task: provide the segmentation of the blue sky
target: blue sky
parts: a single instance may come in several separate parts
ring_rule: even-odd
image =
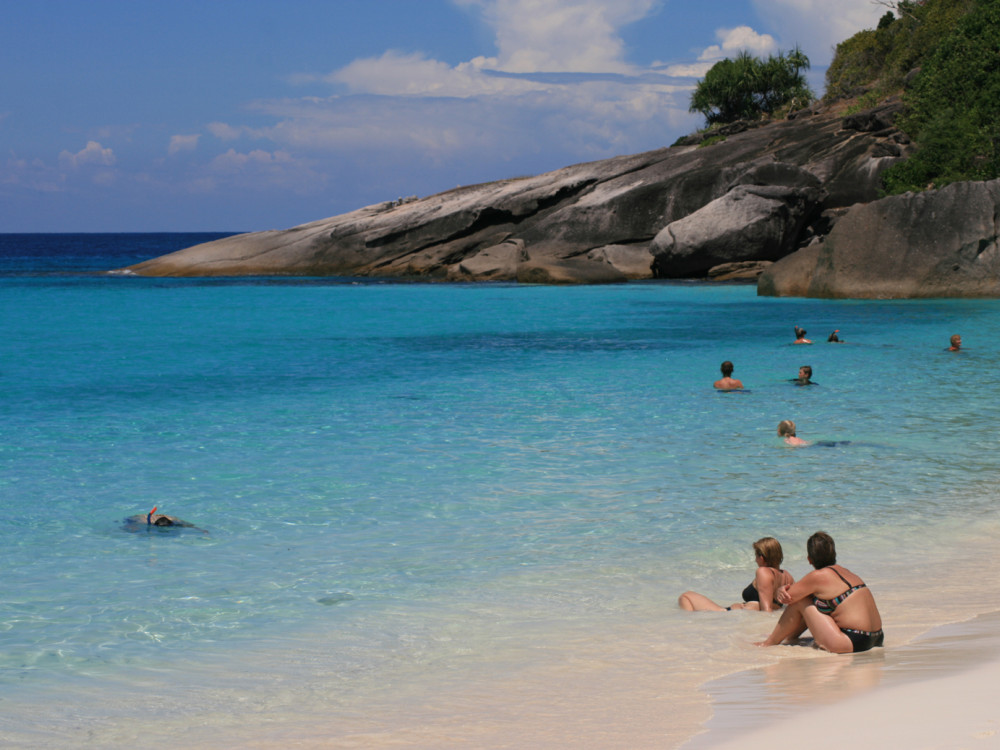
[[[872,28],[886,8],[869,0],[224,0],[0,0],[4,20],[0,27],[0,232],[260,230],[293,226],[402,196],[424,196],[463,185],[544,172],[562,166],[665,146],[704,123],[687,111],[691,88],[713,61],[745,49],[761,56],[799,44],[814,63],[809,77],[818,94],[834,45],[862,28]]]

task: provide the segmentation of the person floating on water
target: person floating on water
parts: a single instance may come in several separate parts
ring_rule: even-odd
[[[946,350],[956,352],[961,350],[962,339],[960,334],[955,334],[950,337],[950,347]]]
[[[774,537],[764,537],[753,543],[757,568],[754,579],[742,592],[743,602],[733,604],[729,607],[722,607],[703,595],[693,591],[687,591],[678,598],[678,605],[686,611],[724,611],[742,609],[770,612],[779,609],[783,606],[776,598],[779,587],[794,584],[794,578],[780,567],[783,560],[783,553],[780,543]]]
[[[713,384],[714,388],[722,390],[738,390],[744,388],[743,383],[739,380],[732,377],[734,366],[731,361],[724,361],[721,365],[720,369],[723,377]]]
[[[827,339],[828,343],[843,343],[843,341],[838,337],[839,329],[835,329],[830,335]]]
[[[801,386],[806,385],[812,385],[817,384],[811,380],[813,372],[811,366],[801,366],[799,369],[797,378],[791,379],[791,382]]]
[[[812,633],[815,645],[833,653],[856,653],[883,646],[884,636],[881,617],[870,589],[858,576],[842,566],[836,564],[836,551],[834,541],[830,535],[820,531],[813,534],[807,542],[808,561],[815,569],[796,583],[778,588],[777,599],[786,606],[772,633],[757,646],[771,646],[797,639],[807,628]]]
[[[144,526],[148,528],[157,527],[161,528],[168,527],[177,527],[197,529],[206,533],[208,532],[182,519],[164,514],[157,513],[157,506],[155,506],[146,514],[139,514],[126,518],[126,530],[135,531]]]
[[[793,344],[811,344],[814,343],[806,338],[807,331],[797,326],[795,326],[794,330],[796,338]]]
[[[791,420],[783,420],[778,424],[777,431],[778,436],[782,438],[787,445],[794,446],[804,446],[809,445],[809,442],[796,436],[796,424]]]

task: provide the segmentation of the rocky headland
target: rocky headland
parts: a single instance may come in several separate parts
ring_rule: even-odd
[[[849,115],[830,106],[795,112],[786,119],[764,123],[739,122],[681,139],[669,148],[572,166],[542,175],[459,188],[425,198],[387,202],[285,230],[249,233],[199,245],[129,267],[124,272],[147,276],[230,276],[253,275],[350,276],[450,281],[511,281],[552,284],[610,283],[641,279],[756,279],[771,263],[782,261],[765,272],[762,292],[776,294],[826,292],[819,282],[813,283],[817,268],[801,258],[820,258],[819,248],[842,253],[855,242],[840,224],[857,225],[858,204],[876,208],[882,171],[908,155],[909,140],[893,125],[900,103],[892,99],[875,108]],[[928,193],[911,210],[928,211],[935,198]]]

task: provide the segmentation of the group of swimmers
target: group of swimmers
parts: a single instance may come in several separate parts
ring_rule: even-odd
[[[837,563],[834,539],[826,532],[818,531],[807,540],[807,559],[814,569],[798,581],[782,568],[783,552],[780,543],[772,537],[764,537],[753,544],[757,568],[754,579],[742,593],[743,601],[724,607],[697,592],[687,591],[678,598],[679,607],[688,611],[712,611],[751,610],[768,612],[781,610],[781,616],[769,636],[755,646],[770,646],[796,641],[808,628],[816,646],[834,653],[857,653],[883,646],[884,636],[881,617],[871,591],[860,577]],[[727,361],[721,365],[722,378],[713,384],[719,390],[740,390],[744,387],[741,381],[733,377],[733,362]],[[809,444],[796,435],[795,422],[783,419],[778,426],[778,436],[791,446]],[[812,384],[812,367],[802,366],[794,382],[801,385]],[[804,329],[795,326],[795,344],[811,344]],[[950,336],[949,352],[961,351],[961,335]],[[827,340],[831,343],[841,343],[836,329]]]

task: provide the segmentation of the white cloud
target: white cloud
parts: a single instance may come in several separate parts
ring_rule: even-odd
[[[231,148],[215,157],[207,166],[190,184],[198,191],[209,191],[222,185],[246,188],[260,191],[275,188],[301,193],[312,192],[324,185],[327,177],[315,171],[308,160],[295,157],[285,150],[266,151],[262,149],[256,149],[243,153]]]
[[[458,5],[478,7],[486,21],[494,28],[498,50],[497,68],[505,72],[522,73],[549,72],[604,72],[627,73],[630,69],[624,59],[624,44],[618,32],[622,26],[642,19],[660,4],[659,0],[499,0],[453,0]]]
[[[61,192],[66,189],[66,174],[46,165],[39,159],[30,160],[19,157],[12,153],[4,166],[0,167],[0,184],[21,187],[35,192],[50,193]]]
[[[863,29],[876,27],[879,18],[887,11],[885,7],[869,0],[769,0],[753,0],[754,7],[761,16],[767,20],[777,33],[782,49],[789,49],[798,44],[807,52],[814,66],[825,66],[829,64],[836,44],[848,38]]]
[[[741,26],[731,29],[720,29],[716,31],[716,36],[720,43],[706,48],[699,56],[699,61],[717,61],[727,57],[733,57],[742,51],[746,51],[757,57],[763,57],[778,51],[775,39],[770,34],[760,34],[747,26]]]
[[[171,137],[168,149],[168,155],[174,155],[183,151],[192,151],[196,149],[200,134],[192,135],[175,135]]]
[[[74,154],[66,150],[62,151],[59,156],[59,162],[62,167],[74,169],[89,165],[104,166],[111,166],[115,164],[116,159],[112,149],[103,147],[99,142],[89,141],[84,149]]]
[[[500,94],[450,98],[388,97],[335,97],[324,100],[291,100],[271,102],[265,111],[280,121],[266,132],[270,139],[295,152],[315,151],[377,154],[378,158],[418,154],[430,161],[509,158],[510,154],[551,151],[594,158],[641,149],[646,144],[662,145],[668,131],[678,127],[694,129],[696,122],[687,112],[690,87],[675,85],[665,77],[662,82],[612,79],[514,86]]]
[[[494,30],[498,55],[452,65],[416,52],[387,51],[380,56],[356,60],[321,79],[347,89],[344,95],[257,102],[253,109],[277,120],[273,126],[253,131],[254,137],[268,140],[290,153],[337,154],[338,159],[419,162],[431,167],[472,161],[484,163],[542,154],[549,160],[582,160],[662,146],[699,123],[688,111],[691,80],[677,81],[671,75],[691,76],[691,71],[638,69],[626,63],[621,27],[647,17],[663,0],[452,0],[457,4],[476,9]],[[206,129],[221,140],[233,140],[250,134],[249,129],[216,122]],[[216,161],[215,168],[246,169],[253,156],[232,150]],[[756,49],[767,43],[767,38],[748,31],[719,36],[720,45],[738,36]]]
[[[229,124],[221,122],[212,122],[205,127],[212,135],[221,140],[227,141],[236,140],[245,137],[254,138],[258,138],[266,137],[261,130],[248,127],[249,126],[233,126]]]
[[[687,78],[699,78],[703,77],[715,62],[707,62],[689,63],[669,65],[665,63],[659,62],[653,65],[663,74],[670,77]]]
[[[403,54],[389,50],[378,58],[359,59],[326,77],[328,82],[345,84],[352,92],[392,96],[464,97],[514,93],[542,90],[544,86],[527,80],[491,75],[483,71],[496,61],[481,57],[454,67],[439,61],[428,59],[420,53]]]

